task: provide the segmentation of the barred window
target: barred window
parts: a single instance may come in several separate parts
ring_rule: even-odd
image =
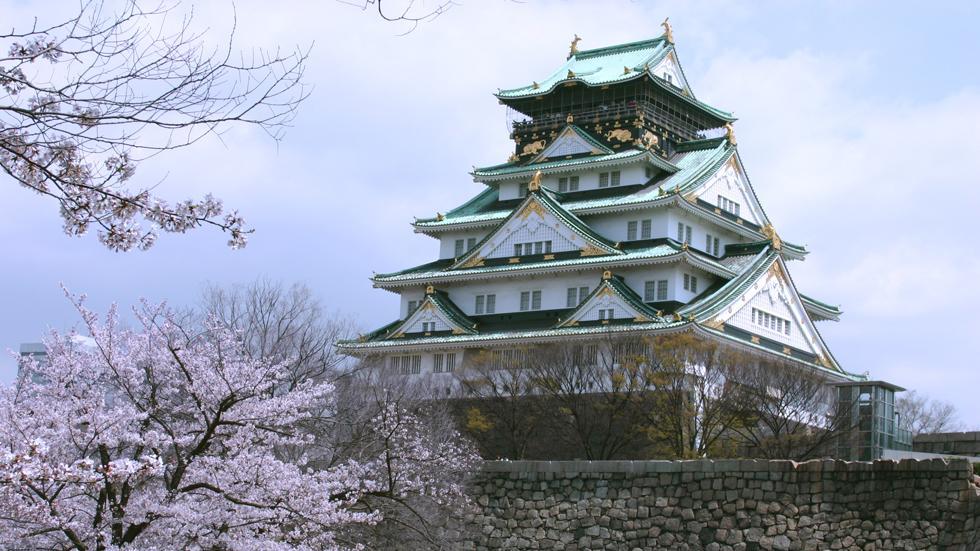
[[[641,239],[650,239],[652,236],[652,219],[646,219],[642,220],[641,227]]]
[[[599,174],[599,180],[598,187],[602,188],[609,186],[609,172],[604,172]]]
[[[421,355],[406,355],[402,356],[391,356],[391,367],[393,371],[402,375],[419,374],[421,369]]]
[[[462,256],[465,251],[465,239],[456,239],[455,242],[455,256],[458,257]]]
[[[627,240],[632,241],[637,239],[637,229],[638,225],[637,221],[629,221],[627,224]]]

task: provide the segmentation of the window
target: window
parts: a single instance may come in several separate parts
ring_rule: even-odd
[[[713,254],[715,256],[719,256],[720,247],[720,243],[719,238],[711,236],[710,234],[706,234],[706,239],[705,252],[709,254]]]
[[[645,166],[645,178],[649,180],[653,177],[654,173],[654,168],[650,166]]]
[[[506,369],[517,366],[527,361],[527,355],[526,351],[517,349],[511,350],[491,351],[489,362],[492,369]]]
[[[434,332],[436,327],[436,322],[432,321],[430,322],[422,322],[422,332],[427,333]]]
[[[678,222],[677,229],[677,241],[690,244],[692,240],[692,230],[691,226],[687,225],[682,222]]]
[[[414,300],[410,300],[409,302],[408,300],[408,305],[407,312],[409,315],[416,310],[419,305],[420,301]]]
[[[604,187],[608,187],[609,185],[609,173],[604,172],[599,174],[599,182],[598,187],[602,188]]]
[[[551,239],[546,241],[541,241],[525,243],[519,243],[514,245],[514,255],[517,256],[537,254],[550,254],[552,251],[552,243]]]
[[[528,183],[524,183],[519,185],[518,195],[521,199],[522,198],[526,197],[528,194]]]
[[[581,287],[573,287],[567,289],[567,308],[574,308],[583,302],[587,297],[589,293],[589,287],[585,286]]]
[[[631,241],[639,239],[650,239],[652,236],[652,219],[644,219],[646,220],[634,221],[629,221],[627,224],[627,240]]]
[[[541,290],[536,290],[534,291],[523,291],[520,295],[520,311],[536,310],[540,310],[541,306]]]
[[[671,74],[665,72],[663,76],[664,76],[664,80],[666,80],[666,82],[673,84],[673,79]]]
[[[791,321],[782,318],[755,308],[752,308],[752,323],[787,336],[791,336]]]
[[[599,309],[598,314],[598,320],[613,320],[615,316],[615,311],[612,307],[608,309]]]
[[[579,187],[579,176],[571,176],[569,177],[560,177],[558,180],[559,184],[559,192],[571,192],[578,191]]]
[[[404,375],[415,374],[419,374],[421,369],[421,355],[407,355],[403,356],[391,356],[391,366],[393,372]]]
[[[475,247],[477,240],[475,237],[467,238],[467,242],[466,246],[467,250],[469,250]]]
[[[621,182],[621,171],[613,171],[611,172],[604,172],[599,174],[599,187],[619,186]]]
[[[465,251],[465,239],[456,239],[455,242],[455,249],[454,256],[458,257],[462,256]]]
[[[621,171],[613,171],[610,176],[611,181],[610,182],[610,186],[619,186],[621,181]]]
[[[475,304],[474,313],[478,315],[481,314],[491,314],[495,313],[495,294],[489,294],[485,295],[477,295],[475,299]]]
[[[737,203],[719,194],[717,204],[719,208],[737,216],[739,216],[740,212],[740,207],[739,203]]]
[[[692,293],[698,293],[698,282],[697,277],[686,273],[683,276],[684,283],[683,286],[684,290],[690,291]]]
[[[667,290],[668,280],[658,280],[656,281],[646,281],[644,284],[644,302],[664,301],[667,300]]]
[[[456,353],[443,353],[433,355],[433,373],[450,373],[454,371],[456,360]],[[448,388],[447,390],[447,396],[448,394]]]

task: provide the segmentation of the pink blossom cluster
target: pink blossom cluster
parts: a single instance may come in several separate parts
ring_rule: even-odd
[[[123,328],[114,306],[103,320],[74,300],[94,345],[84,347],[69,335],[54,334],[47,340],[48,356],[42,361],[26,360],[17,386],[0,388],[0,511],[0,540],[29,548],[118,549],[334,549],[361,548],[352,528],[381,522],[383,514],[365,503],[368,496],[428,496],[440,502],[465,496],[462,485],[443,483],[440,471],[471,469],[477,457],[459,438],[434,443],[418,419],[398,408],[386,408],[375,421],[380,443],[369,455],[344,458],[320,469],[303,454],[284,454],[284,450],[303,450],[316,444],[306,424],[336,411],[334,387],[328,382],[310,380],[289,386],[286,365],[248,356],[239,335],[213,321],[189,328],[163,305],[144,304],[134,311],[137,329]]]

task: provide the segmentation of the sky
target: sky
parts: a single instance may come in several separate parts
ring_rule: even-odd
[[[980,355],[980,254],[980,64],[980,3],[937,2],[924,9],[918,2],[664,1],[461,1],[442,16],[400,37],[405,28],[341,2],[210,1],[197,4],[185,1],[178,10],[191,10],[207,39],[225,40],[235,17],[240,50],[312,47],[305,80],[312,92],[284,139],[277,144],[256,128],[234,127],[221,136],[140,164],[133,183],[157,184],[156,193],[173,200],[213,193],[241,212],[256,231],[245,250],[229,250],[221,233],[204,229],[184,235],[165,235],[147,252],[113,253],[101,247],[94,234],[75,239],[63,235],[56,204],[0,178],[0,349],[16,350],[20,342],[38,341],[47,330],[76,328],[79,319],[59,286],[87,295],[90,306],[101,311],[114,302],[127,307],[142,298],[192,306],[205,284],[231,285],[263,278],[308,284],[331,311],[354,318],[363,330],[373,329],[398,317],[397,295],[370,287],[371,272],[389,272],[430,261],[438,256],[438,241],[412,232],[411,219],[448,211],[481,190],[468,174],[472,167],[504,162],[511,151],[506,112],[491,93],[543,79],[563,61],[576,32],[584,49],[660,36],[663,17],[670,17],[680,60],[697,98],[736,114],[739,149],[753,185],[781,237],[807,246],[811,255],[788,266],[800,291],[844,309],[842,320],[817,325],[844,369],[882,379],[955,404],[966,426],[980,429],[977,359]],[[76,2],[0,0],[5,25],[21,26],[69,14]],[[0,357],[0,381],[11,381],[15,368],[11,356]]]

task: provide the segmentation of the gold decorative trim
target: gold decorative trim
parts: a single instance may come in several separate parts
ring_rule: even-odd
[[[460,267],[463,268],[469,268],[476,267],[484,265],[484,258],[478,255],[476,255],[469,260]]]
[[[543,219],[545,218],[545,210],[543,206],[536,200],[531,200],[525,207],[521,212],[519,216],[522,220],[526,220],[531,214],[536,214]]]
[[[568,70],[566,77],[568,79],[572,79],[576,77],[575,73],[571,70]]]
[[[715,318],[708,321],[703,324],[707,327],[718,330],[723,330],[725,322],[719,318]]]
[[[589,256],[594,256],[603,255],[607,252],[598,247],[591,245],[587,245],[580,250],[580,256],[584,257]]]
[[[767,223],[761,230],[764,235],[772,242],[773,248],[777,250],[781,250],[781,246],[782,244],[781,239],[771,224]]]
[[[545,149],[546,144],[545,140],[541,139],[527,144],[523,146],[520,156],[535,155],[539,153]]]
[[[599,297],[610,296],[614,294],[614,293],[609,287],[605,287],[599,292],[597,296]],[[605,276],[604,279],[606,279]]]
[[[605,270],[602,275],[602,279],[607,281],[611,279],[612,279],[612,272],[609,270]]]
[[[639,316],[634,317],[634,322],[641,323],[652,321],[648,317],[641,315],[637,315]]]
[[[427,295],[431,295],[435,293],[435,289],[433,285],[428,285],[425,290],[425,294]]]
[[[520,263],[520,258],[518,257],[510,257],[508,261],[509,264],[515,264]]]
[[[755,344],[760,344],[760,340],[759,336],[755,335],[752,335],[751,338],[751,342]]]
[[[790,347],[784,346],[782,350],[783,353],[789,355],[793,354],[792,353],[792,350],[789,348]]]
[[[566,122],[567,124],[571,124],[574,122],[574,118],[573,114],[569,114],[566,118]]]
[[[545,260],[554,260],[555,258],[554,254],[545,254],[543,258]]]

